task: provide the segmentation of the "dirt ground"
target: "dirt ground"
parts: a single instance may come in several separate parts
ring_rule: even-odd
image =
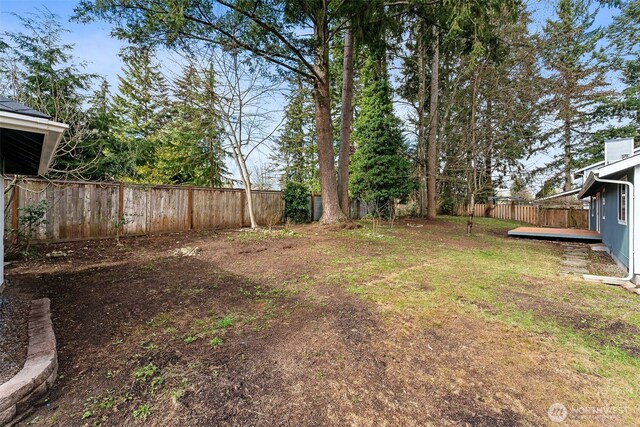
[[[546,411],[553,402],[576,407],[610,407],[616,403],[608,393],[610,379],[577,371],[569,361],[588,359],[583,351],[559,344],[553,333],[532,331],[491,315],[506,301],[515,301],[516,309],[542,317],[557,316],[559,327],[572,327],[576,321],[601,344],[617,346],[635,357],[639,355],[635,326],[622,322],[610,334],[596,317],[585,324],[578,308],[566,311],[562,303],[533,296],[518,284],[498,293],[497,303],[484,303],[466,294],[442,300],[435,296],[416,309],[412,301],[445,291],[421,271],[440,268],[416,253],[410,242],[460,253],[488,254],[494,245],[509,241],[501,227],[488,227],[480,238],[464,239],[463,225],[448,221],[399,223],[394,239],[363,232],[309,225],[272,233],[212,232],[126,238],[120,247],[111,240],[43,245],[37,258],[12,264],[7,270],[8,294],[25,293],[52,299],[53,320],[59,347],[59,379],[50,397],[22,422],[26,425],[55,426],[100,425],[243,426],[517,426],[552,425]],[[560,262],[560,251],[551,243],[517,242],[518,249],[531,245]],[[568,418],[565,425],[601,425],[602,418]],[[628,425],[633,416],[616,413],[606,418],[609,425]],[[524,287],[537,286],[535,277],[518,276]],[[386,256],[402,247],[405,238],[409,246],[390,258]],[[61,251],[65,256],[46,257],[53,251]],[[394,298],[379,299],[383,291]]]
[[[0,295],[0,385],[10,379],[21,370],[24,364],[26,357],[28,338],[28,329],[27,325],[30,306],[30,295],[16,292],[9,295]]]

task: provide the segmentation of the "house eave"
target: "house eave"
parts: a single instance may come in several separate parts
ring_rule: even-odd
[[[31,116],[29,115],[0,111],[0,119],[1,127],[14,130],[41,134],[45,134],[41,150],[37,173],[42,176],[46,173],[50,166],[58,146],[63,136],[64,132],[69,126],[63,123],[59,123],[45,118]]]
[[[595,180],[595,175],[592,171],[586,179],[582,187],[577,195],[578,199],[582,199],[597,193],[597,192],[602,185]]]
[[[578,194],[578,198],[581,199],[596,194],[601,187],[605,184],[596,181],[595,177],[603,179],[616,178],[625,171],[640,165],[640,154],[636,154],[636,155],[605,165],[595,172],[590,172]]]
[[[640,154],[637,154],[628,158],[606,165],[599,169],[598,174],[599,178],[607,178],[631,168],[640,165]]]

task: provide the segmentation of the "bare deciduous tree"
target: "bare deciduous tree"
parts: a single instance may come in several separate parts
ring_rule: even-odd
[[[220,77],[218,84],[218,96],[217,100],[220,120],[224,131],[225,149],[231,152],[235,162],[245,191],[249,216],[252,228],[257,228],[252,198],[252,178],[247,163],[248,158],[262,146],[269,142],[280,127],[281,122],[274,122],[274,117],[278,110],[268,109],[272,105],[269,100],[278,90],[279,85],[264,78],[264,70],[261,63],[255,61],[249,64],[247,56],[237,49],[215,50],[211,55],[214,66]]]

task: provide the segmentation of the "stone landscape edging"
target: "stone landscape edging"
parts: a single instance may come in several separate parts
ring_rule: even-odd
[[[50,301],[47,297],[46,298],[31,301],[31,309],[28,322],[29,340],[26,360],[23,369],[8,381],[0,385],[0,427],[7,425],[18,416],[23,414],[32,408],[33,404],[46,395],[52,386],[56,378],[58,365],[57,356],[56,341],[50,314]]]

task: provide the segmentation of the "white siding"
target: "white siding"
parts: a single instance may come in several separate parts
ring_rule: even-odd
[[[638,221],[640,213],[640,164],[634,168],[634,195],[633,199],[634,207],[634,218],[628,218],[628,224],[632,224],[633,239],[634,261],[634,275],[640,275],[640,237],[639,233],[640,221]]]

